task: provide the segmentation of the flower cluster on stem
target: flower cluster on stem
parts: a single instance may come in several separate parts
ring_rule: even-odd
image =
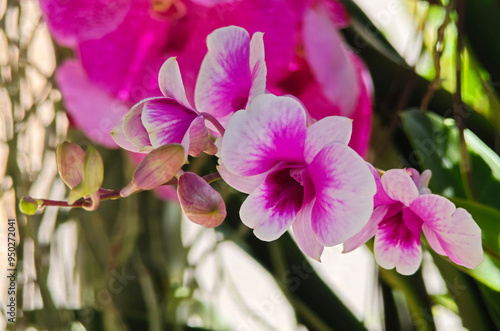
[[[344,243],[344,252],[352,251],[375,235],[374,251],[377,263],[383,268],[394,269],[403,274],[414,274],[421,262],[421,232],[436,252],[465,267],[474,268],[482,262],[481,231],[468,212],[429,190],[430,170],[420,174],[414,169],[390,169],[380,176],[378,171],[348,145],[354,132],[352,119],[341,116],[328,116],[316,121],[300,101],[290,96],[276,96],[266,91],[266,65],[262,32],[252,36],[242,27],[230,26],[215,30],[207,38],[208,51],[201,65],[192,103],[187,98],[180,68],[175,57],[167,59],[160,70],[158,83],[163,96],[145,99],[132,107],[111,132],[117,144],[126,150],[147,154],[135,171],[131,182],[118,192],[101,189],[103,174],[102,161],[96,150],[91,147],[86,153],[73,143],[63,143],[58,151],[59,174],[72,191],[66,203],[26,197],[22,202],[23,209],[33,213],[33,206],[61,205],[96,209],[100,200],[121,198],[143,190],[151,190],[163,185],[176,184],[179,201],[186,216],[193,222],[208,227],[219,226],[226,216],[224,199],[209,183],[221,178],[236,190],[248,194],[240,209],[240,220],[254,231],[255,236],[264,241],[276,240],[291,228],[297,244],[306,255],[319,261],[324,248]],[[181,170],[189,156],[196,157],[203,153],[218,155],[217,171],[204,177]]]

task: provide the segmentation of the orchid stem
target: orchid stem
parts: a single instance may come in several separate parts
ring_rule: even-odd
[[[222,178],[218,172],[216,170],[216,172],[206,175],[202,177],[207,183],[211,183],[216,181]]]
[[[78,207],[83,207],[85,204],[90,202],[90,199],[82,199],[77,201],[73,204],[70,204],[66,201],[61,201],[45,199],[34,199],[30,197],[25,197],[25,200],[35,202],[40,207],[48,206],[69,207],[73,208]],[[100,189],[100,194],[101,192],[100,199],[101,201],[108,200],[113,200],[121,198],[120,193],[121,190],[115,190],[113,191]]]
[[[225,131],[224,127],[221,124],[214,116],[208,113],[204,112],[200,114],[207,120],[213,124],[221,135],[222,136],[224,135]]]

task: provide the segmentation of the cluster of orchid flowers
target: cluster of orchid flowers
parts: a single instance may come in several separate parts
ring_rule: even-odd
[[[65,142],[58,147],[57,158],[60,175],[71,191],[67,202],[56,203],[48,200],[25,197],[21,203],[22,210],[33,214],[39,206],[55,205],[96,209],[101,200],[122,198],[143,190],[150,190],[165,185],[176,185],[180,204],[187,218],[196,223],[208,227],[219,226],[226,216],[224,199],[209,183],[221,178],[233,188],[248,195],[240,210],[240,218],[245,225],[253,229],[256,236],[263,241],[275,241],[291,227],[297,244],[306,255],[319,261],[324,248],[343,243],[344,253],[354,250],[375,236],[374,247],[375,259],[380,266],[407,275],[414,273],[422,261],[421,238],[422,230],[432,250],[469,269],[478,266],[483,260],[481,231],[468,212],[443,197],[431,193],[428,186],[431,175],[429,169],[420,174],[414,169],[376,170],[349,146],[352,130],[352,119],[340,116],[329,116],[316,121],[298,100],[291,96],[275,96],[266,90],[266,65],[262,32],[251,36],[242,27],[228,26],[214,31],[207,38],[208,51],[202,63],[196,83],[193,104],[187,99],[179,65],[174,57],[166,60],[159,73],[159,88],[164,96],[145,99],[133,106],[112,131],[113,140],[125,150],[147,154],[134,172],[132,181],[123,189],[114,191],[102,189],[103,167],[99,153],[92,147],[85,152],[76,144]],[[219,161],[216,172],[202,177],[182,170],[188,156],[197,157],[203,153],[216,155]]]

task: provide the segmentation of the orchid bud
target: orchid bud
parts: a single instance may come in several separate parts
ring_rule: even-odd
[[[28,215],[34,215],[36,212],[38,208],[39,204],[37,200],[30,197],[24,197],[20,200],[19,207],[20,211],[25,214]]]
[[[58,169],[60,176],[66,185],[72,189],[82,182],[83,176],[83,166],[84,162],[85,154],[81,147],[76,144],[67,141],[63,141],[57,148],[56,157]]]
[[[133,193],[142,190],[151,190],[167,182],[173,178],[185,162],[184,149],[181,144],[169,144],[156,149],[149,153],[142,161],[136,169],[133,176],[133,180],[121,191],[120,196],[125,197]]]
[[[189,220],[197,224],[207,227],[215,227],[221,224],[227,215],[225,204],[220,194],[207,183],[204,179],[193,173],[186,172],[179,177],[178,189],[177,191],[181,207]]]
[[[83,162],[83,178],[81,182],[75,187],[71,191],[68,199],[68,203],[72,204],[79,199],[93,194],[99,190],[102,184],[104,175],[104,170],[102,157],[99,153],[95,148],[90,146],[85,154]]]

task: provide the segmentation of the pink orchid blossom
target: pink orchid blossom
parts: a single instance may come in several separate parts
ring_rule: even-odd
[[[349,252],[357,248],[375,235],[374,253],[376,261],[382,268],[389,269],[396,268],[397,272],[406,275],[413,274],[419,268],[422,258],[420,239],[422,230],[430,246],[439,254],[447,256],[455,263],[469,268],[476,268],[483,260],[483,250],[481,244],[481,231],[468,212],[461,208],[456,208],[454,204],[445,198],[431,193],[427,186],[431,175],[429,170],[424,171],[421,175],[414,169],[395,169],[387,171],[380,178],[376,170],[372,166],[372,172],[377,184],[378,191],[374,200],[374,210],[369,222],[361,232],[344,242],[344,252]]]
[[[238,111],[230,119],[221,144],[219,173],[228,184],[245,193],[250,194],[241,207],[240,216],[243,223],[254,230],[255,235],[261,240],[270,241],[278,239],[291,225],[298,245],[304,253],[318,261],[325,246],[337,245],[360,231],[369,220],[373,206],[373,198],[376,192],[375,182],[368,166],[356,152],[347,146],[351,135],[352,120],[344,117],[327,117],[307,127],[307,112],[298,101],[290,97],[277,97],[268,93],[256,97],[245,110]]]
[[[213,120],[214,117],[218,124],[225,125],[234,112],[245,107],[248,101],[256,96],[265,92],[266,70],[261,32],[254,34],[252,40],[244,29],[232,26],[216,30],[207,37],[208,52],[202,64],[196,87],[195,98],[196,110],[187,99],[179,67],[175,58],[168,59],[162,66],[159,76],[159,85],[164,97],[149,98],[142,101],[133,107],[118,124],[113,131],[113,138],[122,148],[135,152],[146,152],[164,145],[174,143],[182,144],[187,154],[198,156],[205,151],[210,154],[215,154],[215,147],[209,138],[209,132],[205,124],[205,119]]]
[[[251,34],[260,31],[264,33],[268,70],[267,89],[276,94],[291,94],[300,99],[312,113],[314,120],[333,115],[343,115],[353,119],[353,136],[349,144],[362,156],[367,152],[371,123],[372,89],[368,71],[357,56],[350,53],[338,30],[349,25],[349,18],[344,8],[338,1],[317,0],[256,0],[242,1],[220,0],[164,1],[162,6],[148,0],[97,0],[76,2],[70,6],[53,0],[40,0],[44,16],[54,37],[61,43],[73,47],[84,74],[79,80],[71,82],[73,76],[66,65],[58,69],[58,82],[61,87],[68,112],[76,125],[84,130],[93,139],[112,148],[113,142],[109,139],[103,138],[118,121],[116,114],[109,115],[109,99],[114,100],[114,108],[129,108],[144,98],[162,96],[155,81],[162,63],[169,57],[176,56],[180,66],[188,100],[194,105],[196,80],[206,52],[205,40],[208,34],[218,28],[230,25],[242,26]],[[85,96],[95,94],[86,92],[92,88],[87,82],[106,95],[92,102],[93,107],[89,107],[88,98],[74,98],[69,102],[66,96],[79,94]]]

